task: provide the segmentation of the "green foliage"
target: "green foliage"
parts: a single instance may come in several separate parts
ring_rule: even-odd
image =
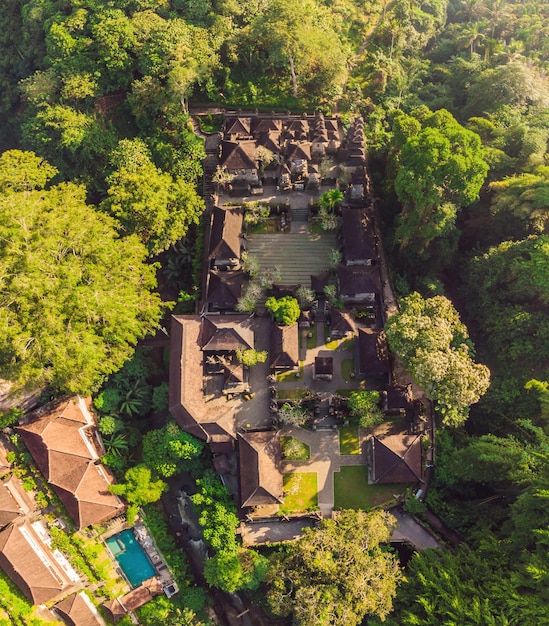
[[[236,349],[236,357],[239,363],[251,367],[259,363],[265,363],[267,359],[268,353],[265,351],[257,351],[253,349],[248,349],[244,350]]]
[[[0,194],[4,194],[10,192],[17,192],[28,191],[36,189],[44,189],[47,183],[53,179],[58,172],[55,168],[32,152],[16,150],[11,150],[3,153],[0,158]]]
[[[184,237],[190,224],[197,223],[205,205],[197,195],[193,185],[181,179],[174,180],[169,174],[163,172],[152,163],[150,152],[145,143],[139,139],[123,139],[113,155],[114,172],[107,178],[108,187],[107,192],[108,196],[101,206],[121,221],[122,233],[135,233],[148,247],[152,256],[157,254]]]
[[[169,401],[169,391],[167,382],[163,382],[158,386],[153,388],[152,392],[152,396],[151,405],[153,410],[157,412],[163,412],[168,409]]]
[[[163,492],[167,489],[167,485],[161,480],[153,481],[151,471],[146,465],[136,465],[126,471],[124,476],[126,483],[115,484],[109,485],[109,491],[120,496],[124,496],[130,505],[134,505],[131,512],[128,512],[128,517],[135,515],[136,507],[155,502],[160,499]]]
[[[3,428],[17,424],[19,420],[25,413],[18,407],[13,407],[8,410],[0,412],[0,428]]]
[[[436,238],[447,235],[453,229],[458,208],[471,203],[476,199],[488,171],[488,166],[483,158],[480,137],[459,124],[448,111],[441,110],[425,115],[422,109],[415,113],[415,121],[421,121],[421,131],[412,119],[406,130],[407,136],[395,159],[397,170],[395,181],[395,190],[399,199],[404,205],[395,237],[403,248],[410,246],[420,251]],[[397,117],[399,125],[395,128],[397,143],[402,142],[398,131],[406,126],[405,121]]]
[[[207,560],[205,564],[204,575],[209,585],[218,587],[229,593],[242,589],[254,590],[258,588],[265,574],[268,564],[267,559],[253,550],[240,549],[236,552],[222,551]]]
[[[150,292],[156,286],[154,267],[145,265],[145,250],[134,237],[118,239],[111,219],[96,213],[84,200],[84,189],[67,183],[44,191],[10,192],[0,196],[0,272],[6,276],[0,297],[1,361],[4,374],[20,386],[50,383],[61,391],[85,393],[98,386],[103,377],[117,370],[130,355],[137,340],[156,328],[161,312],[160,298]]]
[[[494,193],[491,205],[492,212],[496,214],[511,215],[518,218],[524,226],[524,235],[532,233],[543,233],[549,219],[549,166],[539,166],[531,173],[524,173],[519,176],[508,177],[500,181],[491,182],[490,188]]]
[[[98,427],[99,431],[102,435],[113,435],[116,431],[120,429],[120,423],[114,416],[107,415],[100,418]]]
[[[309,412],[305,409],[298,405],[294,406],[285,402],[278,410],[277,417],[280,423],[286,426],[303,426],[310,417]]]
[[[267,299],[265,305],[266,309],[270,312],[277,323],[284,325],[292,325],[297,321],[301,313],[297,299],[290,296],[284,296],[278,300],[272,296]]]
[[[201,478],[196,480],[198,492],[190,497],[199,514],[199,522],[202,527],[205,540],[208,545],[216,551],[235,552],[237,547],[235,533],[239,523],[236,513],[236,507],[227,488],[222,484],[214,470],[207,470]]]
[[[457,427],[467,419],[470,405],[478,401],[488,388],[490,372],[486,366],[474,363],[472,345],[468,338],[467,328],[460,322],[458,313],[448,299],[442,296],[424,299],[417,293],[413,293],[401,300],[400,311],[388,319],[385,330],[391,350],[398,354],[404,366],[425,390],[429,398],[433,400],[444,424]]]
[[[361,427],[368,428],[380,423],[385,419],[379,405],[380,401],[380,393],[377,391],[369,391],[361,390],[352,392],[348,400],[348,406],[353,417],[359,421]]]
[[[397,559],[381,546],[389,541],[394,523],[394,518],[385,512],[376,511],[371,513],[347,510],[340,513],[336,518],[323,520],[317,529],[307,529],[303,538],[286,546],[271,557],[271,564],[266,576],[268,606],[275,616],[286,616],[293,612],[294,622],[302,626],[342,625],[353,626],[360,624],[365,616],[379,615],[383,619],[390,613],[400,574]]]
[[[120,407],[122,400],[121,394],[116,388],[106,387],[95,397],[93,402],[96,409],[102,413],[106,414],[117,413]]]
[[[170,420],[165,426],[159,429],[151,430],[143,436],[143,462],[161,476],[166,478],[171,477],[185,468],[186,462],[199,456],[204,446],[202,442],[183,431],[175,422]]]

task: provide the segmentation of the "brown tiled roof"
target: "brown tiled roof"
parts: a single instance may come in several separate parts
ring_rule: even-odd
[[[0,528],[2,528],[21,515],[21,508],[3,482],[0,485]]]
[[[208,297],[207,297],[209,308],[220,310],[229,309],[234,309],[241,295],[243,279],[244,275],[242,271],[223,271],[211,270],[209,275],[208,292]]]
[[[60,613],[64,620],[71,626],[105,626],[105,622],[91,603],[84,592],[80,592],[72,595],[62,601],[55,604],[55,609]]]
[[[330,330],[332,333],[336,331],[342,334],[353,333],[356,331],[356,326],[351,314],[345,311],[330,307]]]
[[[106,602],[102,605],[107,610],[114,621],[121,619],[127,612],[134,611],[162,593],[162,588],[157,579],[154,577],[145,581],[138,587],[134,589],[124,596]]]
[[[106,602],[102,605],[107,611],[111,619],[115,622],[124,617],[127,613],[124,607],[121,603],[120,598],[116,598]]]
[[[275,154],[279,153],[281,148],[280,141],[281,133],[276,131],[266,133],[260,133],[257,139],[257,145],[262,146],[266,148]]]
[[[272,321],[270,335],[270,349],[269,354],[271,367],[276,368],[292,368],[298,366],[299,358],[299,332],[297,322],[289,326],[285,326],[277,325]]]
[[[228,315],[220,315],[202,316],[200,339],[200,344],[203,351],[216,352],[234,351],[238,349],[252,349],[254,345],[253,319],[248,315],[244,314],[234,315],[230,314]]]
[[[388,348],[385,335],[383,331],[366,328],[366,329],[361,328],[358,332],[358,339],[359,361],[360,373],[368,375],[373,375],[386,374],[390,371]]]
[[[373,466],[371,470],[373,483],[405,483],[421,481],[423,476],[421,439],[419,435],[396,434],[383,437],[371,437],[370,442],[372,453]]]
[[[30,416],[31,421],[17,429],[39,468],[59,496],[76,525],[80,528],[103,522],[120,513],[125,508],[120,499],[107,490],[113,480],[107,468],[95,462],[99,459],[98,444],[95,438],[96,431],[95,419],[90,412],[91,401],[76,396],[67,400],[51,403]]]
[[[252,506],[281,503],[283,496],[283,482],[281,470],[281,456],[280,431],[261,431],[261,432],[238,433],[240,474],[241,506]]]
[[[322,294],[325,286],[327,286],[330,282],[330,275],[328,270],[317,275],[311,275],[310,279],[311,283],[311,287],[313,291],[317,294]]]
[[[221,259],[240,258],[240,249],[241,247],[240,236],[242,229],[243,217],[241,208],[225,208],[215,207],[213,211],[213,218],[211,228],[209,254],[209,259]]]
[[[70,582],[64,573],[55,561],[49,548],[42,542],[29,523],[25,522],[18,524],[12,524],[0,533],[0,566],[32,604],[42,604],[53,599],[70,586]],[[40,551],[40,557],[36,551]],[[44,561],[48,561],[49,567]]]
[[[341,265],[338,268],[338,281],[339,291],[341,295],[351,298],[364,294],[377,293],[381,291],[381,278],[378,266],[356,265],[351,266]]]
[[[413,396],[409,386],[391,385],[387,390],[387,407],[389,410],[402,409],[408,409],[411,405],[413,400]]]
[[[225,128],[224,132],[228,135],[236,135],[244,137],[250,135],[251,123],[251,117],[227,117],[225,120]]]
[[[326,357],[318,356],[315,357],[314,366],[315,375],[333,375],[333,357]]]
[[[302,142],[297,144],[293,143],[288,145],[286,155],[287,160],[290,161],[302,160],[309,161],[311,158],[311,142]]]
[[[230,171],[257,169],[258,165],[257,160],[257,152],[255,140],[245,140],[237,142],[222,141],[220,147],[221,151],[219,161],[221,166]]]
[[[378,256],[376,250],[372,218],[368,214],[364,209],[354,208],[344,208],[342,211],[342,234],[345,259],[347,263],[355,263],[372,259],[377,259]]]
[[[274,118],[264,118],[262,119],[256,119],[253,128],[253,132],[255,136],[259,133],[276,131],[280,132],[282,129],[282,120]]]
[[[183,429],[193,435],[210,442],[221,442],[236,437],[235,428],[234,407],[223,398],[209,399],[206,403],[203,391],[203,353],[202,348],[215,333],[216,325],[209,321],[214,317],[216,322],[222,324],[231,320],[245,332],[251,332],[251,340],[253,348],[253,331],[251,327],[251,318],[242,315],[216,316],[210,318],[197,316],[172,316],[170,373],[169,396],[169,408],[172,415]]]

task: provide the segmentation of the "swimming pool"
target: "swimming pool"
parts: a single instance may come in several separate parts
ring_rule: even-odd
[[[132,586],[137,587],[144,581],[155,575],[155,570],[142,549],[131,530],[126,530],[107,539],[106,544],[118,562],[121,568]]]

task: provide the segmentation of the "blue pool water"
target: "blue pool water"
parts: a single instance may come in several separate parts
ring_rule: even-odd
[[[106,543],[129,581],[133,587],[137,587],[145,580],[155,575],[155,571],[131,530],[126,530],[107,539]]]

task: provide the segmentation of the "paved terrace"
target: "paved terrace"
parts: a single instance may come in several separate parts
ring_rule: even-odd
[[[309,234],[308,208],[311,198],[317,199],[319,194],[304,192],[277,193],[275,186],[265,186],[263,196],[230,197],[221,193],[217,198],[218,204],[259,201],[260,202],[289,202],[292,222],[290,232],[269,234],[248,234],[248,251],[258,259],[261,268],[268,269],[279,268],[281,279],[276,282],[283,285],[301,284],[310,287],[310,276],[317,274],[329,268],[329,256],[332,249],[337,249],[339,244],[335,233]]]

